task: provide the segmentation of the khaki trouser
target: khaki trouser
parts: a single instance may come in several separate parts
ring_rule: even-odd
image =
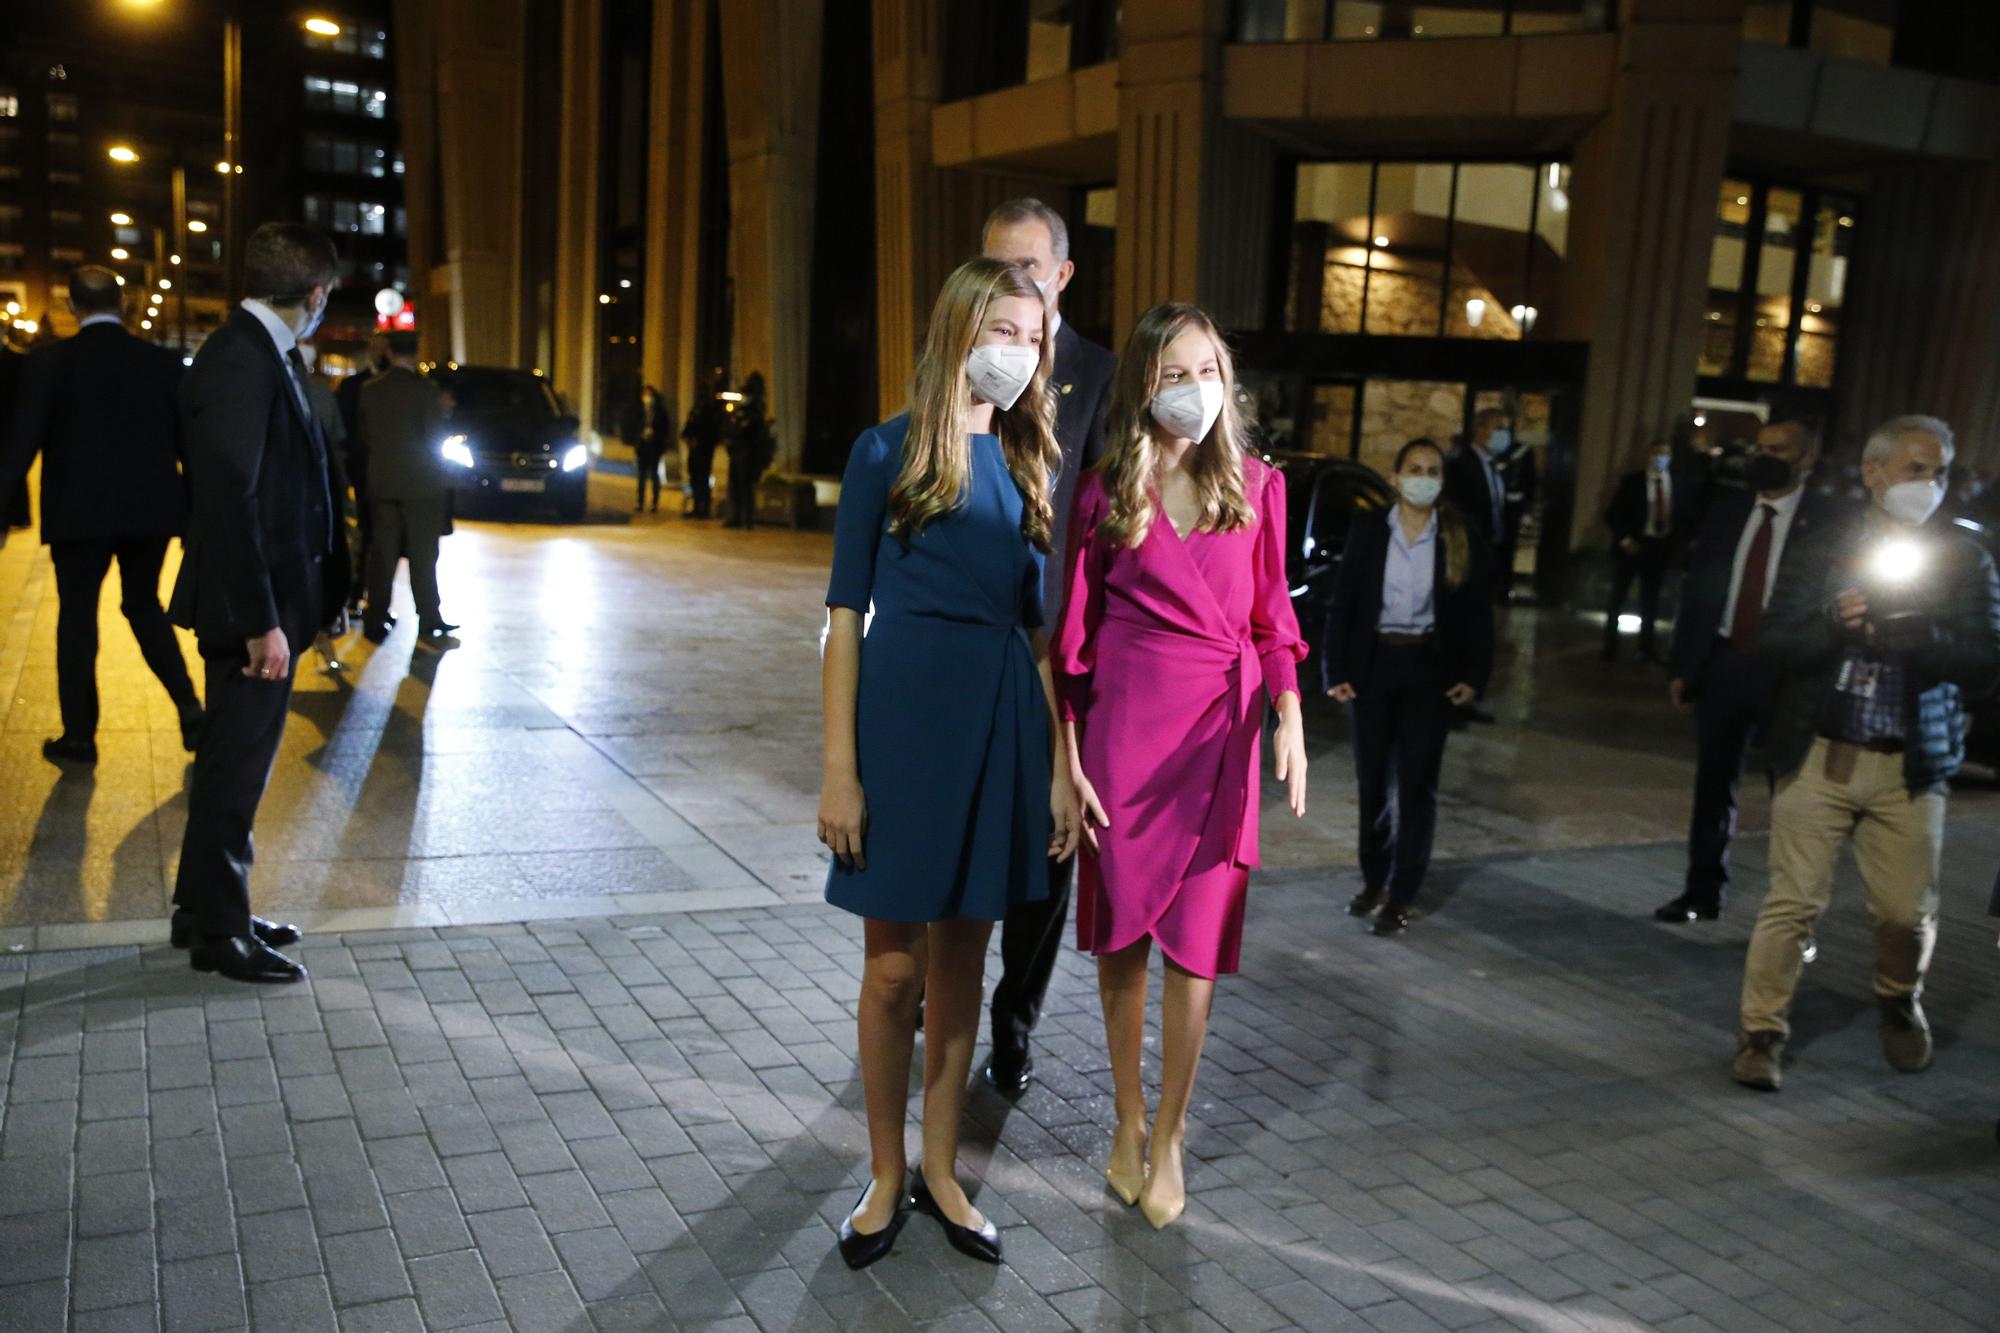
[[[1749,944],[1741,1000],[1742,1030],[1788,1032],[1787,1014],[1802,966],[1801,946],[1829,902],[1836,860],[1842,843],[1851,838],[1875,927],[1875,993],[1883,998],[1918,995],[1936,939],[1939,870],[1946,809],[1945,786],[1913,794],[1906,788],[1902,754],[1877,752],[1821,739],[1815,742],[1801,770],[1778,783],[1772,810],[1769,888]]]

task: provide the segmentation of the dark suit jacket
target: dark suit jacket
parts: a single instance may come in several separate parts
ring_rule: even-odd
[[[1452,452],[1445,461],[1444,496],[1454,507],[1483,546],[1491,546],[1499,540],[1500,534],[1494,523],[1495,496],[1487,477],[1484,465],[1475,448],[1468,443]],[[1504,510],[1506,479],[1503,471],[1499,479],[1501,490],[1499,501]]]
[[[1384,575],[1395,506],[1383,512],[1356,515],[1344,547],[1320,654],[1323,688],[1365,680],[1375,650],[1382,609]],[[1483,695],[1490,680],[1494,654],[1494,635],[1487,551],[1473,539],[1466,578],[1454,589],[1445,583],[1445,542],[1436,540],[1433,597],[1436,640],[1442,668],[1448,684],[1466,683]]]
[[[1104,418],[1117,365],[1116,355],[1082,337],[1065,321],[1057,331],[1054,362],[1050,385],[1057,406],[1055,434],[1064,458],[1051,498],[1055,527],[1051,552],[1045,564],[1044,606],[1047,623],[1054,624],[1061,607],[1065,554],[1076,480],[1083,470],[1095,465],[1104,450]]]
[[[182,477],[176,391],[183,374],[179,356],[137,338],[113,323],[85,327],[76,336],[35,350],[22,372],[11,440],[0,463],[0,496],[13,491],[39,451],[42,455],[41,532],[45,543],[178,536],[185,526],[187,503]]]
[[[0,459],[6,456],[12,439],[13,413],[23,356],[0,345]],[[33,522],[24,477],[0,492],[0,528],[24,527]]]
[[[439,448],[447,432],[438,389],[429,379],[406,367],[391,367],[365,384],[360,391],[357,434],[359,451],[367,459],[369,499],[373,500],[416,501],[442,499],[450,488]]]
[[[1605,522],[1612,532],[1614,544],[1628,538],[1643,539],[1648,522],[1648,472],[1632,471],[1622,476],[1605,515]],[[1684,534],[1688,526],[1694,498],[1694,485],[1683,475],[1670,472],[1669,523],[1665,539],[1670,542]]]
[[[349,579],[345,541],[336,541],[331,512],[333,481],[330,459],[313,433],[291,377],[268,333],[255,316],[239,308],[205,342],[180,388],[181,419],[193,505],[186,553],[170,606],[174,623],[193,629],[202,640],[245,640],[279,626],[291,637],[320,628],[343,608]]]
[[[1728,632],[1721,620],[1727,606],[1737,547],[1759,501],[1750,490],[1733,490],[1717,497],[1704,514],[1695,538],[1688,569],[1682,583],[1669,660],[1673,676],[1689,683],[1697,682],[1719,635]],[[1823,523],[1840,517],[1848,506],[1806,490],[1788,533],[1772,585],[1794,568],[1808,536]]]

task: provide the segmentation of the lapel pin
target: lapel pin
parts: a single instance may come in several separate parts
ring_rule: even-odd
[[[1073,391],[1073,383],[1064,383],[1061,387],[1061,393],[1067,395]]]

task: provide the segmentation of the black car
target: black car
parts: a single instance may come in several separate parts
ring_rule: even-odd
[[[431,367],[427,374],[447,395],[452,409],[442,453],[459,477],[456,489],[461,505],[504,502],[554,509],[563,519],[578,520],[586,514],[590,451],[581,437],[578,419],[565,411],[559,398],[538,371],[453,365]]]
[[[1356,514],[1386,511],[1393,503],[1393,492],[1384,478],[1372,469],[1351,459],[1293,454],[1275,454],[1266,456],[1285,474],[1287,497],[1287,578],[1299,626],[1313,652],[1318,652],[1345,542]]]

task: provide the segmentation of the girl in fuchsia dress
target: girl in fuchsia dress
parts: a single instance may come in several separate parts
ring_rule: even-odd
[[[1267,695],[1279,711],[1274,763],[1295,814],[1303,814],[1306,768],[1296,667],[1306,654],[1285,583],[1285,504],[1283,476],[1245,451],[1230,355],[1212,320],[1198,307],[1168,303],[1142,315],[1124,352],[1108,413],[1104,459],[1079,482],[1069,538],[1066,605],[1053,653],[1076,791],[1087,815],[1077,914],[1079,944],[1097,956],[1119,1119],[1106,1176],[1118,1194],[1163,1228],[1185,1207],[1182,1150],[1185,1120],[1216,978],[1237,968],[1249,868],[1258,865],[1259,749]],[[1140,1063],[1150,947],[1157,940],[1165,961],[1161,1100],[1148,1147]]]

